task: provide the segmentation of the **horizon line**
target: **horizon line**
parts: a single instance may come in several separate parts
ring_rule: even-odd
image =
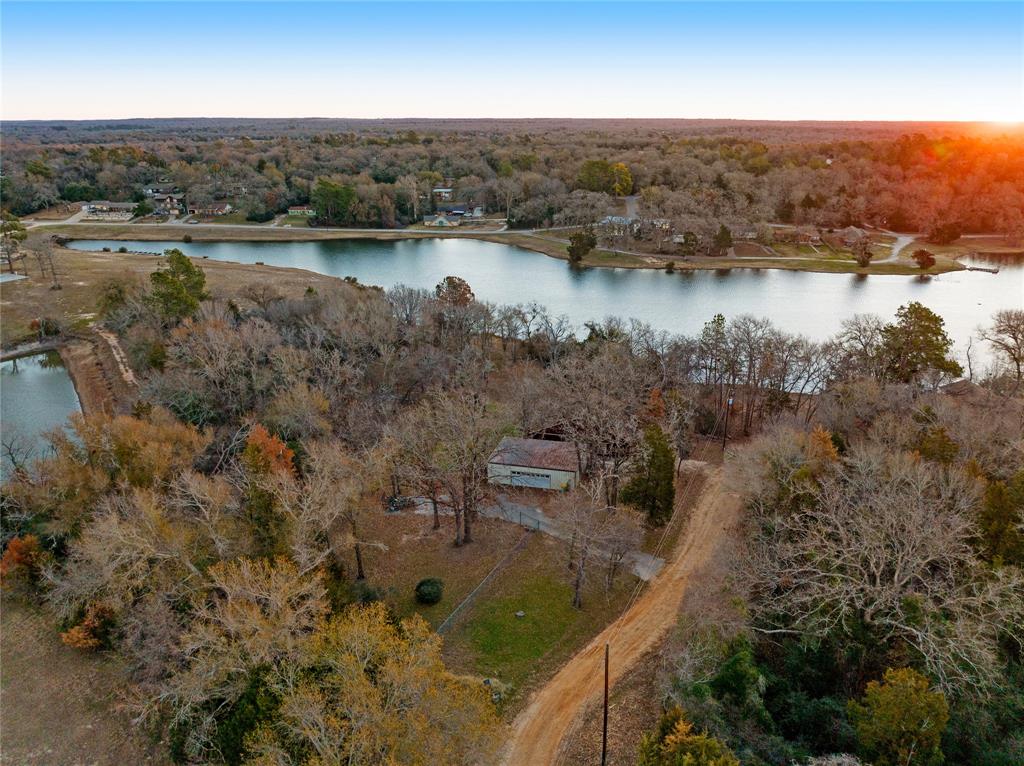
[[[0,116],[0,123],[60,123],[105,121],[110,122],[127,122],[149,120],[342,120],[375,122],[402,121],[606,121],[632,122],[653,121],[725,122],[792,123],[900,123],[987,124],[1012,126],[1024,126],[1024,121],[983,118],[960,119],[944,118],[831,118],[809,117],[775,118],[745,117],[700,117],[654,116],[634,117],[585,116],[524,116],[518,117],[496,116],[382,116],[378,117],[305,115],[301,116],[219,115],[164,115],[162,116],[98,117],[29,117],[7,118]]]

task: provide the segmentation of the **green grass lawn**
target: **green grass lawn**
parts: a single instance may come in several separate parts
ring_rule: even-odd
[[[499,677],[506,682],[515,683],[528,675],[535,663],[557,645],[582,614],[571,606],[572,590],[565,580],[559,581],[546,573],[516,582],[506,595],[481,603],[467,629],[470,642],[477,656],[477,663],[481,672]],[[525,617],[515,617],[518,611],[525,612]]]
[[[532,535],[527,545],[507,568],[488,585],[457,620],[445,637],[445,656],[449,666],[457,671],[495,679],[508,686],[501,706],[505,715],[512,715],[526,700],[528,691],[546,680],[570,657],[585,646],[597,633],[620,615],[637,581],[629,572],[621,572],[611,592],[604,591],[604,566],[597,559],[592,563],[583,595],[583,608],[578,610],[572,606],[572,589],[567,575],[564,543],[542,535]],[[520,610],[525,614],[521,619],[515,616]]]
[[[282,218],[278,224],[278,226],[287,226],[293,228],[308,228],[309,224],[309,217],[300,215],[289,215]]]

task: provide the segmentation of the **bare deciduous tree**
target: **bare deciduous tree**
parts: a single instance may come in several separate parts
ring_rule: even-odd
[[[979,333],[981,338],[991,344],[1001,359],[1010,369],[1015,381],[1014,394],[1019,389],[1024,378],[1024,310],[1015,309],[998,310],[993,317],[993,324],[989,327],[980,329]]]
[[[767,503],[760,506],[759,525],[751,553],[750,573],[760,630],[820,637],[866,629],[883,641],[900,640],[913,649],[944,689],[955,692],[984,690],[998,679],[997,645],[1001,634],[1024,640],[1024,585],[1018,572],[1008,569],[986,573],[969,543],[976,533],[972,520],[979,497],[975,481],[956,469],[948,470],[869,446],[856,448],[815,486],[796,487],[796,473],[776,484],[780,493],[802,492],[808,500],[793,508],[773,510]]]
[[[606,478],[597,472],[571,492],[560,497],[557,502],[561,507],[559,515],[561,523],[565,524],[570,532],[568,552],[568,570],[573,591],[572,603],[577,609],[582,607],[584,590],[594,559],[607,563],[605,579],[606,590],[611,588],[625,555],[638,546],[642,536],[642,523],[632,511],[607,505],[605,496]]]

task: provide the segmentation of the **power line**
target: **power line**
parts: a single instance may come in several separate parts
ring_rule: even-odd
[[[613,625],[612,632],[605,645],[604,660],[604,687],[601,766],[606,766],[607,756],[608,709],[609,685],[610,644],[614,641],[622,627],[622,620],[638,599],[647,582],[640,578],[622,611]],[[668,532],[675,520],[677,509],[673,507],[673,511],[651,556],[657,558],[661,552],[666,541]],[[683,490],[683,498],[687,497],[697,477],[697,472],[693,471]],[[710,445],[715,443],[711,440],[705,440],[700,446],[701,458],[706,458]],[[733,392],[730,393],[724,414],[725,425],[727,429],[728,417],[733,401]],[[723,420],[723,413],[719,411],[710,433],[714,434]],[[725,442],[723,438],[723,453],[724,455]]]

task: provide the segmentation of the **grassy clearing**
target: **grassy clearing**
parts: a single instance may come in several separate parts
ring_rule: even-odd
[[[2,751],[0,763],[21,766],[42,766],[48,764],[88,764],[118,766],[125,764],[166,764],[165,747],[132,728],[127,718],[116,710],[117,696],[125,681],[125,671],[114,658],[100,654],[84,654],[63,645],[50,618],[36,609],[5,597],[0,628],[3,673],[0,688],[0,729],[2,733]]]
[[[516,232],[503,232],[498,234],[476,237],[490,241],[518,246],[562,260],[568,260],[567,246],[568,241],[554,236]],[[619,268],[658,268],[658,265],[643,257],[600,249],[595,249],[584,258],[583,266]]]
[[[22,263],[28,270],[29,278],[0,284],[0,340],[6,346],[34,336],[29,327],[32,320],[42,316],[56,318],[69,330],[81,329],[93,321],[99,297],[105,284],[114,279],[144,280],[164,262],[162,258],[147,255],[88,252],[55,247],[54,258],[62,286],[62,290],[50,290],[50,280],[41,278],[34,258],[28,258]],[[203,259],[202,264],[210,290],[215,296],[237,298],[240,289],[248,284],[270,284],[285,295],[300,296],[310,284],[320,290],[349,288],[336,278],[295,269],[267,266],[245,265]]]
[[[542,681],[620,613],[636,581],[631,574],[623,574],[610,594],[604,591],[602,563],[594,561],[582,611],[571,607],[572,591],[565,571],[566,544],[544,535],[526,532],[514,524],[480,517],[474,527],[474,543],[454,548],[451,516],[442,516],[440,530],[432,529],[432,517],[408,512],[389,514],[371,513],[360,529],[360,537],[369,543],[362,548],[368,584],[379,592],[400,617],[417,613],[437,628],[500,561],[504,563],[493,578],[455,619],[445,635],[445,657],[452,668],[459,672],[497,679],[511,688],[503,706],[510,712],[525,699],[525,692]],[[444,583],[444,597],[438,605],[426,606],[414,602],[415,583],[426,577],[440,577]],[[347,548],[339,552],[349,576],[354,570],[354,553]],[[526,533],[525,547],[506,557]],[[523,619],[515,616],[517,611],[525,612]]]
[[[201,224],[232,225],[266,225],[246,220],[246,212],[237,210],[220,216],[212,216],[208,218],[200,218]]]
[[[525,701],[529,690],[544,681],[560,666],[622,612],[636,581],[632,575],[622,574],[611,592],[604,591],[602,564],[596,560],[590,573],[591,580],[584,592],[584,607],[578,611],[571,606],[572,591],[567,576],[564,543],[540,534],[531,534],[527,545],[507,568],[480,593],[476,601],[457,620],[445,639],[445,655],[449,665],[458,671],[494,678],[510,687],[503,704],[503,711],[510,717]],[[521,619],[515,616],[517,611],[526,613]]]
[[[368,584],[379,591],[400,617],[418,613],[434,627],[438,626],[520,539],[522,532],[513,525],[490,519],[480,518],[474,528],[474,543],[456,548],[453,544],[453,522],[451,516],[442,516],[440,530],[432,530],[432,517],[405,512],[398,514],[386,514],[382,511],[371,514],[360,531],[361,538],[370,542],[362,548]],[[419,581],[429,577],[441,578],[444,583],[444,596],[438,604],[427,606],[419,604],[414,600],[414,588]],[[347,568],[354,572],[354,554],[345,550],[341,554]]]
[[[1024,256],[1024,246],[1008,244],[1004,238],[995,237],[974,237],[961,239],[949,244],[943,245],[932,244],[923,239],[916,239],[905,247],[901,252],[904,257],[910,257],[917,249],[925,249],[937,256],[953,259],[972,254],[980,254],[1014,256]]]
[[[300,228],[305,229],[309,228],[309,217],[302,215],[287,215],[280,219],[277,225],[282,227],[285,226],[293,228]]]

